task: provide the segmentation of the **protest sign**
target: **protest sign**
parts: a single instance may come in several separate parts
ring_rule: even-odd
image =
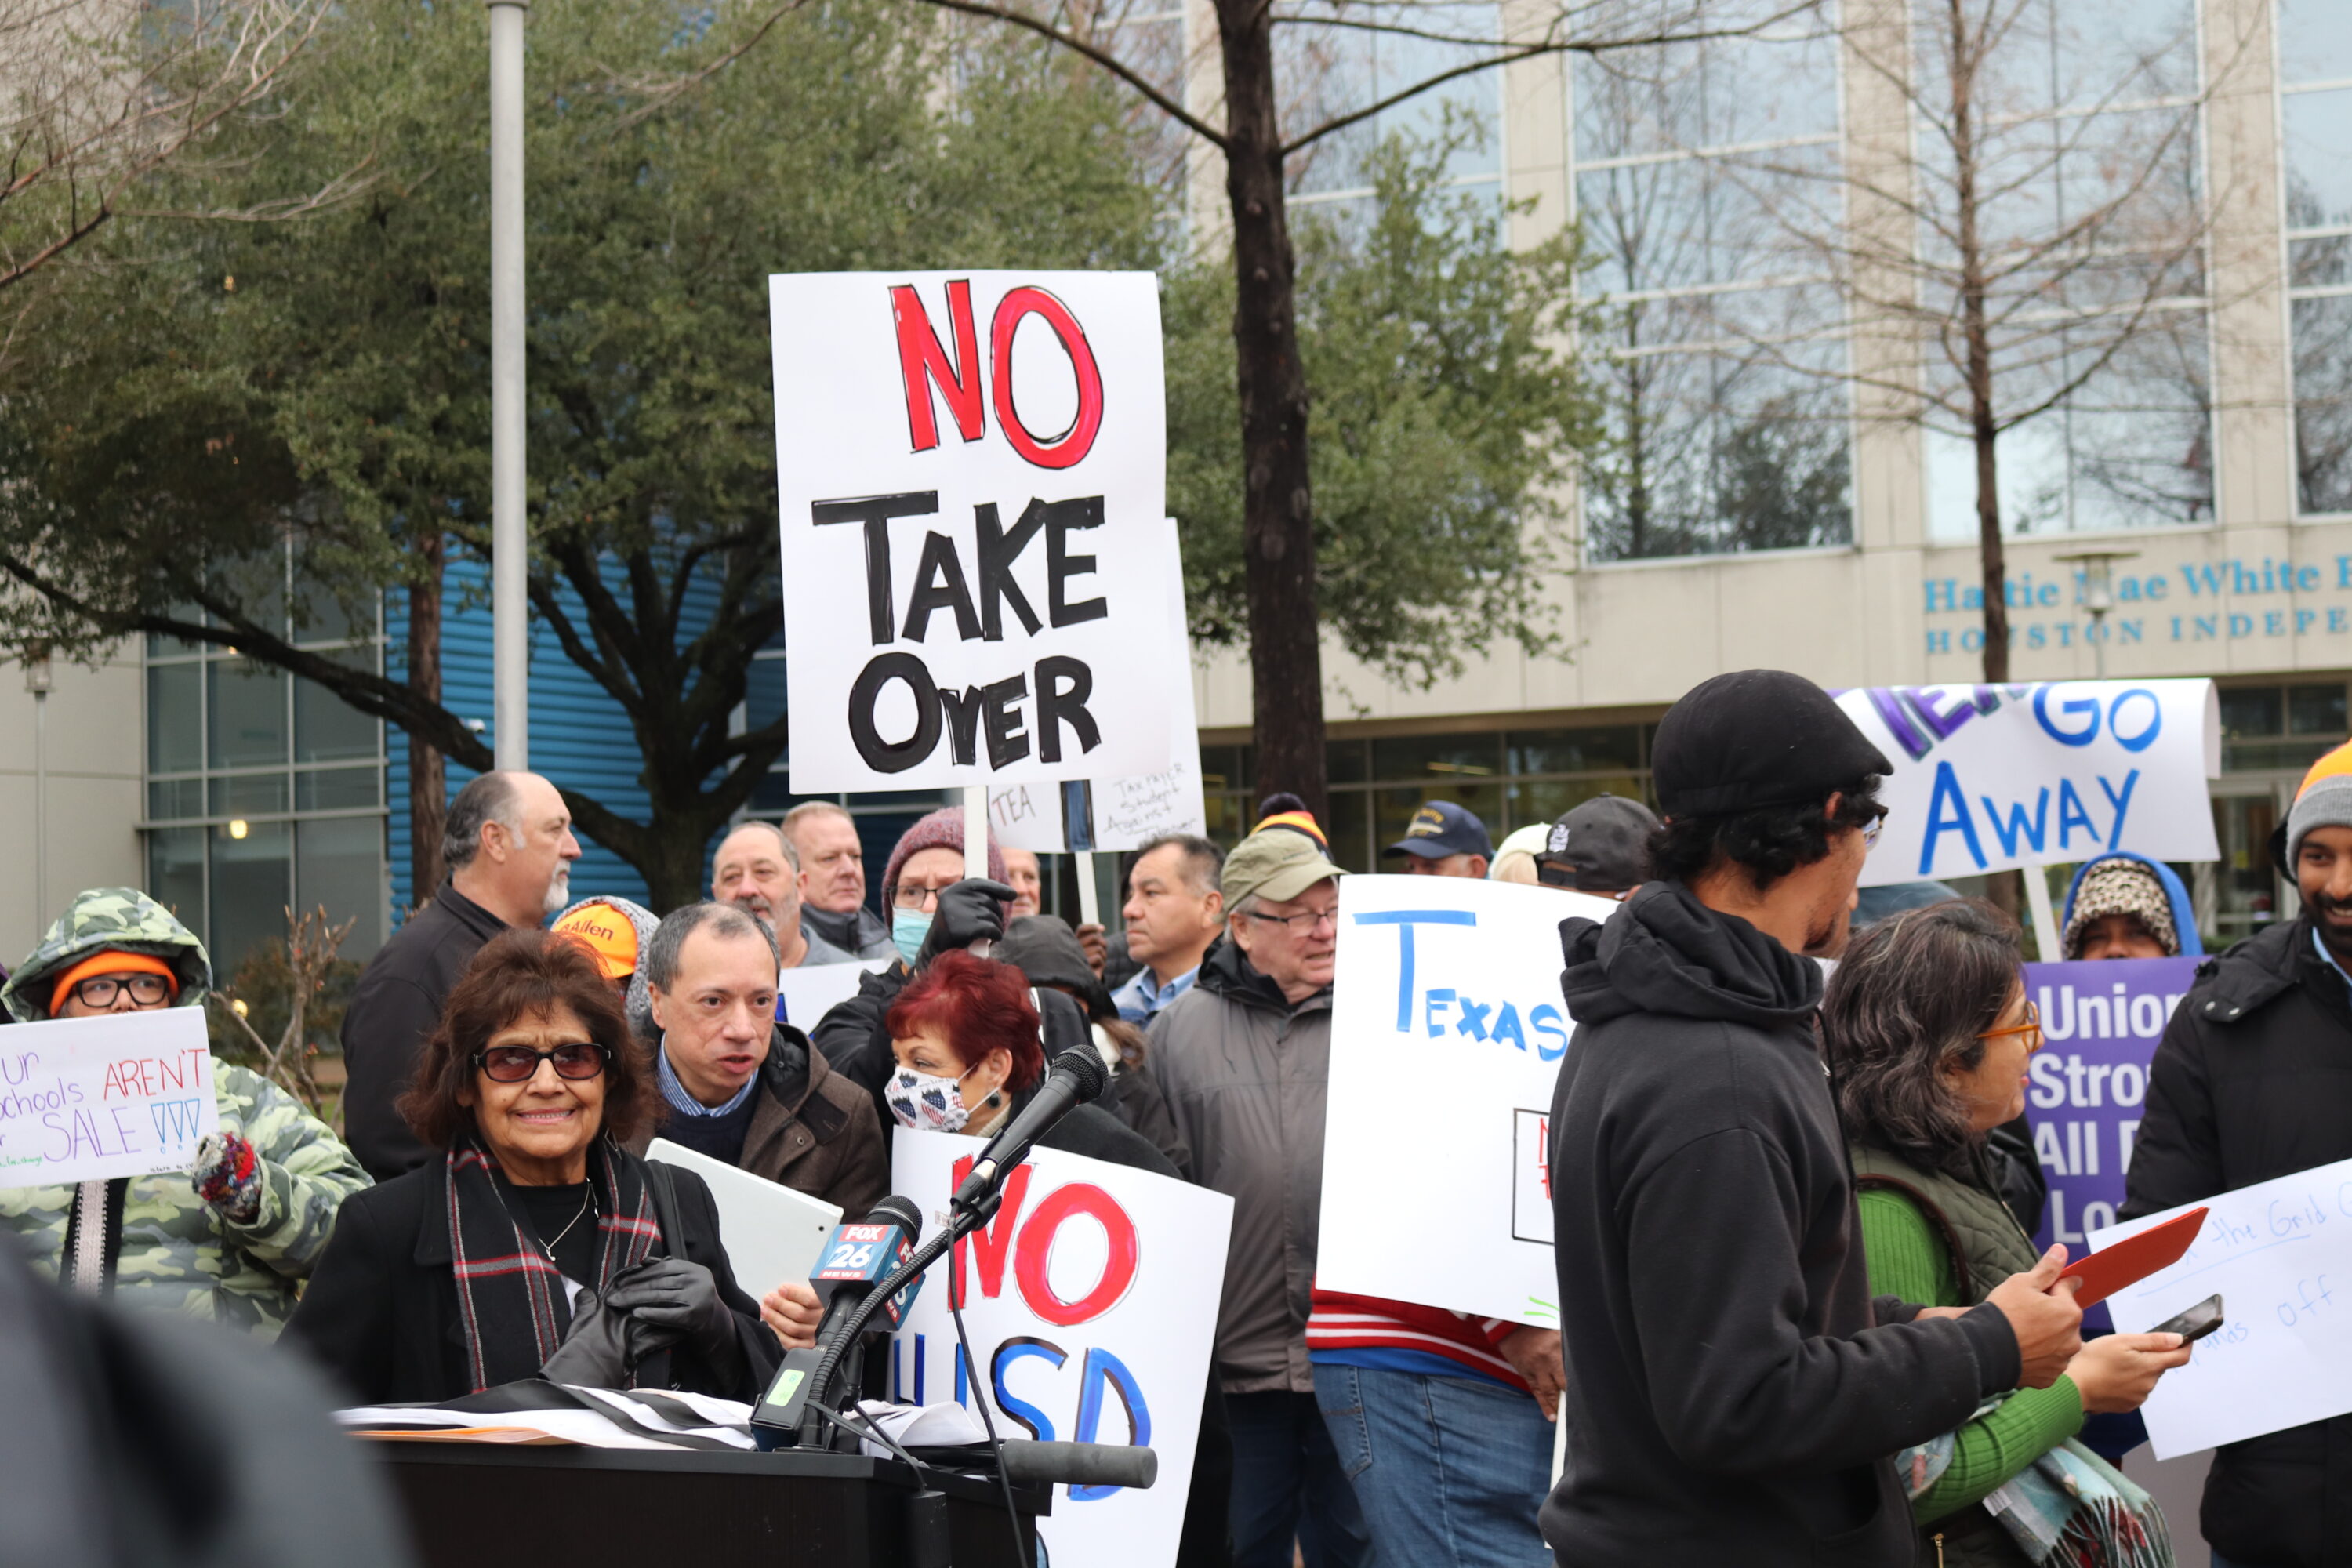
[[[782,275],[771,279],[793,790],[803,794],[1144,775],[1170,765],[1166,709],[1180,672],[1149,653],[1165,647],[1166,586],[1154,576],[1164,510],[1165,419],[1156,279],[1141,272],[969,272]]]
[[[12,1026],[0,1037],[0,1187],[22,1187],[184,1172],[201,1140],[219,1126],[212,1062],[202,1009],[175,1007]]]
[[[1558,1325],[1549,1168],[1549,1117],[1557,1074],[1573,1028],[1561,1000],[1559,921],[1575,915],[1606,920],[1615,902],[1560,889],[1478,880],[1390,875],[1341,879],[1318,1251],[1318,1282],[1327,1289],[1547,1326]],[[1411,1180],[1398,1180],[1400,1117],[1410,1119],[1415,1144],[1445,1152],[1443,1159],[1412,1162]]]
[[[2220,772],[2218,704],[2211,681],[2201,679],[1855,689],[1839,694],[1838,703],[1895,766],[1878,793],[1890,810],[1859,880],[1867,887],[2088,859],[2102,852],[2126,849],[2163,861],[2212,860],[2219,856],[2206,783]]]
[[[811,1032],[831,1008],[856,994],[864,976],[887,968],[892,961],[877,959],[801,966],[779,973],[780,1019],[805,1032]]]
[[[949,1305],[949,1279],[931,1277],[891,1342],[891,1398],[919,1405],[952,1399],[968,1405],[982,1384],[1000,1436],[1150,1446],[1159,1457],[1158,1479],[1150,1489],[1057,1486],[1052,1515],[1038,1526],[1058,1568],[1171,1568],[1181,1530],[1219,1309],[1233,1205],[1229,1197],[1167,1177],[1054,1150],[1037,1149],[1006,1178],[999,1214],[951,1255],[980,1377],[963,1362]],[[984,1142],[958,1134],[899,1131],[893,1140],[893,1190],[912,1197],[934,1226]]]
[[[1183,596],[1181,551],[1174,519],[1164,521],[1159,570],[1166,584],[1170,644],[1164,658],[1174,675],[1169,703],[1171,765],[1150,774],[1057,784],[1024,784],[991,787],[989,800],[991,826],[1001,845],[1040,852],[1120,851],[1133,849],[1166,833],[1205,833],[1196,712],[1191,677],[1191,647]]]
[[[2025,964],[2025,985],[2042,1016],[2045,1044],[2031,1059],[2028,1106],[2037,1156],[2051,1189],[2037,1245],[2063,1242],[2079,1257],[2088,1232],[2112,1225],[2125,1193],[2125,1174],[2140,1122],[2150,1063],[2165,1026],[2191,985],[2199,958],[2179,958]]]
[[[2352,1412],[2352,1160],[2200,1199],[2210,1210],[2197,1239],[2178,1263],[2116,1293],[2107,1302],[2118,1330],[2144,1332],[2217,1292],[2223,1298],[2224,1325],[2195,1344],[2191,1363],[2166,1373],[2141,1409],[2159,1460]],[[2191,1205],[2091,1233],[2091,1247],[2099,1250],[2195,1207]]]

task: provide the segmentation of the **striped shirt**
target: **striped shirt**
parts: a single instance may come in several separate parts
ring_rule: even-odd
[[[1311,1362],[1447,1376],[1478,1375],[1526,1394],[1532,1391],[1498,1349],[1503,1340],[1522,1325],[1507,1320],[1484,1319],[1437,1308],[1316,1289],[1305,1336]]]

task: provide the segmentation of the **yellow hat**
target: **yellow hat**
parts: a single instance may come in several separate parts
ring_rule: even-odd
[[[640,958],[637,930],[621,911],[604,902],[590,901],[576,905],[558,918],[550,929],[577,940],[593,954],[605,979],[618,981],[635,974]]]
[[[2285,866],[2292,868],[2297,857],[2301,839],[2313,828],[2323,826],[2352,826],[2352,742],[2347,742],[2322,756],[2310,769],[2299,787],[2288,816]]]

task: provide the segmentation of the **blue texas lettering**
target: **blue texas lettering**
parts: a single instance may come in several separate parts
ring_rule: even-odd
[[[2053,791],[2042,786],[2031,804],[2012,799],[2005,808],[1991,796],[1979,794],[1985,831],[1981,836],[1967,795],[1950,761],[1937,763],[1919,859],[1919,876],[1933,876],[1939,845],[1946,834],[1956,835],[1979,871],[1989,868],[1985,839],[1996,842],[2003,858],[2014,859],[2024,850],[2039,857],[2054,850],[2073,850],[2078,836],[2092,848],[2118,849],[2140,771],[2127,770],[2119,785],[2100,773],[2094,778],[2111,816],[2111,825],[2104,834],[2074,779],[2062,779],[2057,792],[2055,832],[2052,832]]]
[[[1529,1033],[1534,1034],[1534,1048],[1540,1060],[1555,1061],[1565,1052],[1569,1033],[1566,1017],[1558,1006],[1547,1002],[1530,1008],[1523,1016],[1513,1002],[1478,1001],[1464,991],[1433,986],[1423,993],[1420,1024],[1428,1037],[1442,1037],[1449,1028],[1459,1037],[1507,1045],[1523,1052],[1529,1049]],[[1416,964],[1415,927],[1424,924],[1475,927],[1476,916],[1468,910],[1383,910],[1353,916],[1359,925],[1394,925],[1400,934],[1397,1032],[1409,1034],[1415,1026]]]

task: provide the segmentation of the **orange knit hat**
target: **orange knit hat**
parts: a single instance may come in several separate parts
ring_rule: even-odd
[[[56,1017],[72,988],[86,979],[107,974],[132,973],[155,974],[165,978],[170,996],[175,1001],[181,989],[179,976],[166,961],[152,955],[109,949],[95,952],[67,970],[55,984],[49,1006],[50,1016]]]

